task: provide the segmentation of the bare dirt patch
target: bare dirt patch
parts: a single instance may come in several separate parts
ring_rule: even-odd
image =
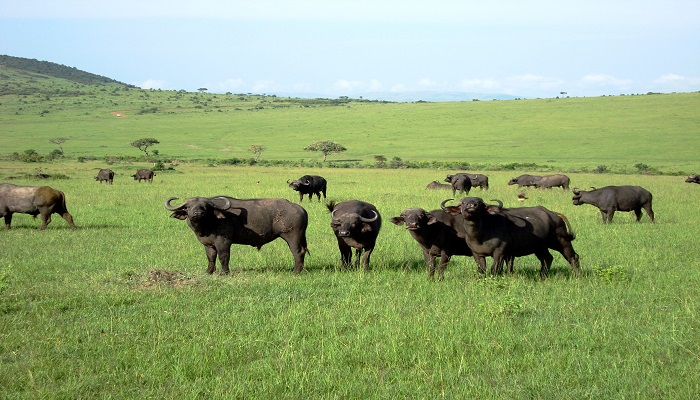
[[[178,271],[158,270],[151,270],[147,272],[146,280],[140,287],[146,288],[156,286],[163,285],[181,288],[196,282],[196,279],[190,277],[183,273]]]
[[[128,116],[122,111],[114,111],[116,112],[111,112],[111,114],[119,118],[124,118]]]

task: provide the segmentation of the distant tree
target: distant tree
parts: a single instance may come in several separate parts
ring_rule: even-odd
[[[143,138],[135,141],[130,144],[134,147],[135,147],[144,152],[147,157],[150,156],[148,152],[148,148],[156,144],[159,144],[159,141],[153,138]]]
[[[207,88],[202,88],[204,87],[196,89],[201,93],[202,93],[208,90]]]
[[[385,156],[381,155],[375,155],[374,157],[375,163],[375,167],[378,168],[384,168],[386,165],[387,158]]]
[[[59,146],[60,150],[60,153],[63,154],[63,151],[62,144],[68,140],[68,138],[60,137],[55,138],[49,139],[50,142]]]
[[[343,145],[338,144],[331,141],[318,141],[311,144],[304,148],[304,150],[309,151],[321,152],[323,155],[323,160],[325,163],[328,154],[337,153],[343,152],[347,150]]]
[[[255,156],[255,161],[259,161],[258,160],[262,152],[266,150],[266,147],[262,145],[256,144],[252,144],[248,150],[254,154]]]

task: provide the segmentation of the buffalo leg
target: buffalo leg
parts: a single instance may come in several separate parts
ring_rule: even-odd
[[[207,246],[206,244],[205,246],[205,251],[207,256],[208,262],[208,267],[206,272],[209,274],[213,274],[213,273],[216,269],[216,260],[217,252],[216,248],[212,245]]]
[[[352,252],[352,248],[345,243],[344,240],[338,237],[338,245],[341,256],[341,263],[344,268],[351,266]]]
[[[39,226],[39,230],[44,230],[51,221],[51,214],[50,212],[48,213],[41,213],[41,217],[42,223],[40,227]]]
[[[300,192],[299,194],[299,198],[300,198],[299,202],[302,203],[303,201],[304,194]]]
[[[7,229],[9,230],[11,227],[11,222],[13,214],[10,212],[8,212],[4,217],[5,224]]]
[[[636,221],[639,222],[641,220],[642,214],[641,208],[637,208],[639,209],[635,209],[634,212],[636,217]]]
[[[485,257],[474,254],[473,257],[477,265],[478,271],[479,273],[484,274],[486,273],[486,262]]]
[[[221,246],[217,246],[218,257],[222,268],[221,275],[228,275],[230,271],[229,269],[230,253],[231,244],[228,243]]]
[[[66,212],[61,215],[61,216],[69,225],[72,229],[76,229],[72,216],[67,212]]]
[[[654,217],[654,213],[652,209],[651,204],[649,204],[644,207],[644,208],[647,214],[650,218],[653,224],[654,221],[655,223]]]
[[[434,256],[430,254],[430,250],[424,248],[423,251],[424,259],[428,267],[428,276],[429,280],[434,278],[435,268],[435,256]]]
[[[373,247],[368,247],[370,248],[365,248],[364,254],[362,258],[362,262],[364,267],[364,271],[367,272],[370,270],[370,259],[373,249]],[[359,253],[363,250],[359,249],[358,250],[357,257],[359,262]]]
[[[440,260],[438,270],[438,280],[441,281],[444,279],[444,271],[451,258],[451,256],[446,254],[445,252],[441,252]]]
[[[543,277],[547,275],[548,273],[553,260],[553,256],[550,254],[548,250],[547,250],[540,252],[534,254],[537,256],[541,263],[540,276]]]
[[[292,254],[294,258],[295,263],[293,272],[298,274],[302,272],[304,265],[304,260],[306,252],[306,248],[300,244],[296,241],[290,241],[285,238],[283,238],[287,243]]]

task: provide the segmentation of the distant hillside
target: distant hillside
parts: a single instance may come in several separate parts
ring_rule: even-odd
[[[35,59],[22,58],[5,55],[0,55],[0,66],[28,72],[35,73],[83,84],[107,84],[114,83],[123,85],[127,84],[106,77],[79,70],[74,67],[70,67],[55,63],[46,61],[39,61]]]

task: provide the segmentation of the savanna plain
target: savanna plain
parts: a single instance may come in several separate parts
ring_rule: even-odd
[[[0,390],[3,398],[571,398],[695,398],[700,392],[700,262],[697,257],[700,228],[700,185],[685,183],[686,174],[700,171],[696,154],[700,139],[699,94],[653,95],[589,99],[558,99],[455,103],[396,103],[350,102],[341,105],[272,107],[279,99],[265,98],[212,108],[225,95],[167,93],[132,89],[131,104],[117,104],[111,90],[83,98],[3,96],[0,108],[1,140],[0,182],[24,185],[48,185],[63,191],[78,229],[72,231],[57,214],[45,232],[36,230],[40,221],[16,213],[11,230],[0,229]],[[409,206],[435,210],[452,192],[425,190],[425,185],[458,170],[438,168],[373,168],[375,155],[390,159],[463,161],[471,172],[489,175],[490,190],[473,189],[470,195],[503,201],[507,207],[542,205],[567,216],[577,236],[573,244],[581,259],[582,277],[576,278],[558,252],[548,277],[539,277],[539,262],[533,255],[516,259],[514,273],[497,276],[480,275],[472,258],[453,257],[442,281],[429,281],[421,251],[405,229],[388,221]],[[328,200],[362,199],[376,205],[384,220],[369,272],[342,268],[325,203],[306,199],[301,204],[309,213],[308,253],[304,273],[294,276],[292,257],[285,243],[279,239],[259,249],[233,245],[230,276],[207,275],[204,249],[184,222],[171,218],[162,205],[167,198],[227,195],[239,198],[282,197],[298,203],[298,196],[285,182],[305,174],[320,174],[328,180]],[[653,193],[656,224],[645,215],[636,223],[633,213],[617,213],[612,224],[604,224],[596,207],[571,205],[571,191],[524,189],[506,185],[510,177],[532,172],[563,172],[581,189],[611,185],[640,185]],[[150,184],[133,181],[131,173],[154,164],[128,143],[143,137],[154,137],[165,167]],[[337,140],[349,149],[324,163],[302,150],[310,141]],[[266,146],[261,159],[299,160],[282,166],[228,165],[221,160],[252,157],[246,149],[254,143]],[[64,136],[63,158],[27,164],[8,155],[34,148],[43,155],[56,147],[49,139]],[[117,172],[113,186],[94,181],[97,169],[108,167]],[[176,96],[197,98],[201,108],[164,104]],[[158,112],[137,113],[139,101]],[[521,203],[515,199],[523,190],[529,199]],[[521,168],[525,162],[540,170]]]

